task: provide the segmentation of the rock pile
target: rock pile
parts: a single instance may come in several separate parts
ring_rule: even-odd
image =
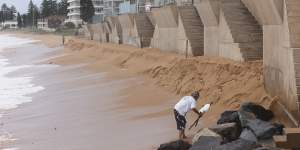
[[[177,140],[179,141],[174,141],[167,143],[163,144],[162,143],[158,149],[159,150],[188,150],[191,146],[192,145],[182,140]]]
[[[273,123],[269,121],[274,117],[272,111],[268,110],[261,106],[253,103],[244,103],[239,110],[235,111],[226,111],[222,113],[220,118],[217,123],[217,125],[209,128],[202,129],[194,136],[193,143],[189,148],[182,149],[182,147],[166,149],[164,149],[162,144],[158,150],[242,150],[277,150],[272,143],[272,137],[275,135],[281,135],[283,132],[283,124]]]

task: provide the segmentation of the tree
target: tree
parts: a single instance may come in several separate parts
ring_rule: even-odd
[[[60,0],[62,1],[58,3],[58,13],[57,11],[58,15],[63,16],[67,16],[68,11],[67,7],[68,9],[68,4],[67,0]]]
[[[39,9],[35,4],[34,7],[34,18],[32,19],[34,19],[33,23],[34,21],[34,26],[37,26],[38,20],[40,17],[40,13]]]
[[[4,14],[2,10],[0,10],[0,23],[4,22]]]
[[[27,25],[32,26],[33,26],[34,12],[34,5],[32,1],[33,0],[30,0],[28,7],[28,11],[26,19],[28,19],[26,21]]]
[[[2,20],[1,18],[2,22],[6,22],[4,21],[8,20],[9,14],[9,10],[8,6],[4,3],[5,4],[2,4],[1,8],[2,16]]]
[[[16,16],[14,15],[18,12],[17,11],[15,6],[11,6],[9,9],[9,13],[8,20],[13,20]]]
[[[60,16],[51,16],[49,17],[48,18],[48,27],[51,28],[56,28],[60,27],[64,20],[64,17]]]
[[[40,15],[40,13],[37,6],[33,4],[32,0],[30,0],[28,7],[28,11],[26,19],[27,19],[26,23],[28,24],[26,25],[33,26],[37,26],[37,21]]]
[[[63,25],[68,29],[75,29],[76,25],[72,22],[68,22],[65,24]]]
[[[51,15],[51,11],[50,4],[49,0],[43,0],[43,2],[41,4],[41,16],[44,18],[46,18],[50,16]]]
[[[21,28],[22,28],[22,18],[19,12],[17,15],[17,19],[18,27]]]
[[[95,10],[92,0],[80,0],[80,10],[81,14],[80,12],[81,15],[80,16],[82,20],[88,23],[92,23],[93,19],[93,17],[95,14]]]
[[[3,5],[2,3],[1,10],[2,11],[5,13],[6,13],[10,10],[9,9],[6,3],[4,3]]]
[[[55,15],[57,15],[57,9],[58,11],[57,2],[56,0],[49,0],[50,8],[51,11],[50,16]]]
[[[0,22],[3,22],[7,20],[12,20],[16,17],[15,15],[17,11],[16,10],[15,6],[11,5],[13,6],[9,7],[8,8],[7,4],[3,3],[5,4],[2,4],[0,11]]]
[[[28,26],[28,21],[27,16],[28,15],[24,14],[20,17],[22,17],[22,27],[24,27],[24,28]]]

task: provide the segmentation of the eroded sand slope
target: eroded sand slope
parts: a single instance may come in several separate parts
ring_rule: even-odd
[[[157,85],[162,86],[170,91],[180,95],[185,95],[190,93],[195,90],[201,91],[202,97],[199,106],[211,101],[215,103],[212,110],[203,118],[205,126],[215,123],[218,115],[226,109],[237,109],[242,102],[249,101],[255,102],[269,108],[274,99],[269,97],[264,88],[263,81],[262,62],[248,62],[248,63],[232,61],[227,59],[214,57],[197,57],[185,59],[184,56],[171,53],[160,52],[158,49],[141,49],[125,45],[118,45],[106,43],[105,44],[81,39],[72,38],[67,43],[64,55],[55,59],[50,63],[67,64],[71,64],[81,62],[88,63],[88,68],[93,70],[117,68],[127,69],[127,72],[133,75],[143,75],[154,80]],[[115,75],[118,76],[117,72]]]

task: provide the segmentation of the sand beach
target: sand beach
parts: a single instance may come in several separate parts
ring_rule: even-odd
[[[28,103],[23,103],[16,108],[2,111],[1,126],[2,133],[11,139],[1,142],[0,148],[15,148],[25,150],[52,149],[131,149],[155,149],[161,143],[177,139],[176,126],[172,110],[174,106],[181,96],[188,95],[194,90],[198,90],[202,93],[198,107],[210,102],[214,102],[211,111],[204,115],[199,126],[187,133],[190,138],[200,128],[214,124],[223,111],[229,109],[238,109],[241,103],[248,100],[262,105],[269,108],[273,99],[266,94],[263,84],[262,69],[262,62],[241,63],[222,58],[204,57],[185,58],[178,54],[162,52],[156,49],[141,49],[126,45],[118,45],[107,43],[100,43],[72,37],[67,37],[67,44],[62,46],[60,36],[44,34],[28,34],[16,33],[8,35],[1,34],[0,36],[11,36],[20,39],[31,39],[35,41],[20,46],[7,48],[1,51],[1,56],[5,58],[15,66],[27,64],[31,66],[10,73],[8,77],[15,77],[30,76],[34,85],[43,87],[43,90],[30,94],[32,101]],[[193,120],[196,116],[190,113],[187,120]]]

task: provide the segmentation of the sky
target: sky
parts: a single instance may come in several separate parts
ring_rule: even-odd
[[[9,6],[13,5],[18,9],[16,10],[22,14],[27,12],[27,8],[30,0],[0,0],[0,6],[4,3],[8,4]],[[32,0],[34,4],[35,4],[39,7],[42,0]]]

